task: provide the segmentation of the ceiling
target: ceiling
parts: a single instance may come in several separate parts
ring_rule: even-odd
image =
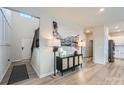
[[[18,8],[14,7],[11,7],[11,9],[17,10],[25,12],[29,12],[30,10],[30,13],[36,16],[38,16],[38,12],[40,11],[44,11],[50,13],[66,20],[70,22],[73,22],[81,25],[87,27],[92,27],[101,25],[105,25],[112,24],[112,25],[109,25],[109,26],[111,29],[112,30],[113,24],[113,23],[117,23],[115,24],[118,25],[118,22],[123,21],[124,19],[124,7],[115,7],[117,8],[111,7],[107,7],[103,8],[105,9],[104,11],[100,13],[99,11],[100,7],[41,7],[37,8],[33,7],[35,8],[27,7],[22,7]],[[121,28],[123,28],[124,30],[124,23],[119,23],[120,26],[121,24]]]
[[[55,14],[56,15],[66,19],[67,20],[69,20],[80,24],[84,26],[95,26],[109,24],[114,22],[118,22],[119,21],[124,20],[124,8],[105,8],[105,11],[100,13],[99,12],[100,7],[99,9],[99,7],[95,8],[96,7],[92,8],[93,7],[87,8],[89,7],[85,8],[87,7],[78,8],[74,8],[70,7],[72,8],[42,8],[45,9],[47,11],[48,11]]]

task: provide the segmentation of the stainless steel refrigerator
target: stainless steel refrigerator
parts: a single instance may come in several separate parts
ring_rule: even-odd
[[[109,40],[108,45],[108,61],[110,62],[114,62],[114,54],[115,48],[115,44],[113,40]]]

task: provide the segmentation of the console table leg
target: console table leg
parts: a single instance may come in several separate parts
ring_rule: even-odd
[[[63,76],[63,72],[61,72],[62,77]]]
[[[82,67],[82,62],[81,64],[81,69]]]

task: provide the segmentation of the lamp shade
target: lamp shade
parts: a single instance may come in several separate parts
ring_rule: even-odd
[[[53,39],[53,46],[58,47],[62,46],[61,45],[61,41],[58,39]]]
[[[86,47],[86,42],[83,41],[82,44],[83,47]]]
[[[52,39],[49,39],[48,42],[48,46],[55,47],[60,47],[61,45],[61,41],[58,39],[54,39],[56,38]]]
[[[85,47],[86,46],[86,42],[82,41],[78,43],[78,47],[79,46]]]

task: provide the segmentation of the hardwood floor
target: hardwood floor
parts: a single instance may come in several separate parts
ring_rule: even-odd
[[[118,85],[123,84],[124,84],[124,60],[117,60],[113,63],[110,63],[105,65],[97,64],[93,64],[92,62],[88,62],[84,64],[82,69],[78,68],[77,67],[76,71],[65,73],[64,76],[62,76],[58,74],[56,77],[52,78],[52,76],[44,77],[46,78],[39,79],[37,76],[33,75],[35,77],[32,77],[29,79],[12,84],[15,85],[21,85],[19,84],[24,85],[97,85],[95,84],[100,85],[101,85],[120,84]]]

